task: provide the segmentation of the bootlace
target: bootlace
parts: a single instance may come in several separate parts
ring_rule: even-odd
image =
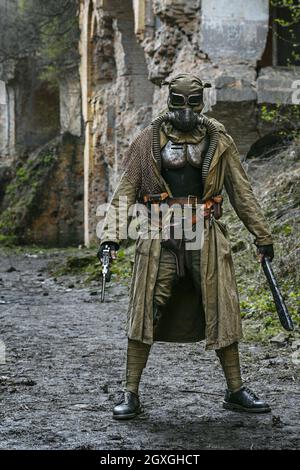
[[[258,400],[258,398],[256,394],[250,389],[248,387],[244,387],[244,390],[247,391],[248,394],[253,398],[257,400]]]
[[[126,403],[126,396],[125,392],[120,392],[118,396],[116,401],[116,405],[119,405],[123,403]]]
[[[126,391],[124,391],[119,393],[117,400],[116,405],[119,405],[123,403],[128,405],[130,392]]]

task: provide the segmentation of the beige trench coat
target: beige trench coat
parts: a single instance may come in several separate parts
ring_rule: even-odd
[[[161,246],[159,239],[149,240],[138,239],[136,243],[135,260],[131,285],[127,320],[127,333],[129,338],[151,344],[155,341],[191,342],[206,339],[206,349],[218,349],[240,340],[242,332],[238,293],[236,284],[230,244],[226,227],[221,221],[213,220],[211,224],[206,219],[204,231],[204,243],[201,253],[201,266],[202,310],[198,300],[189,289],[176,289],[164,314],[163,328],[158,328],[156,334],[153,330],[153,295],[159,264]],[[254,195],[247,176],[241,164],[238,152],[232,138],[225,131],[222,125],[216,122],[219,126],[219,142],[210,167],[204,190],[204,201],[221,192],[224,187],[238,216],[253,235],[257,245],[271,244],[272,240],[267,224],[260,207]],[[118,212],[119,196],[127,196],[130,205],[136,202],[139,188],[132,185],[124,172],[114,193],[101,236],[101,243],[109,240],[120,243],[119,236],[109,230],[114,209],[121,227],[128,215]],[[159,173],[152,151],[151,142],[152,137],[151,126],[144,131],[141,150],[145,150],[145,145],[149,147],[149,165],[153,165],[155,173],[160,182],[162,191],[166,191],[171,195],[170,189]],[[204,323],[200,318],[200,310],[204,311],[205,319]],[[162,146],[165,139],[161,136]]]

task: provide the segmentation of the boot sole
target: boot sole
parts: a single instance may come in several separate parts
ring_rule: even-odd
[[[246,408],[240,405],[224,402],[223,404],[223,408],[233,411],[237,411],[251,413],[266,413],[271,412],[271,408],[267,407],[269,408]]]
[[[132,419],[138,416],[142,411],[140,410],[134,413],[123,415],[114,415],[113,413],[113,419],[118,420],[125,420]]]

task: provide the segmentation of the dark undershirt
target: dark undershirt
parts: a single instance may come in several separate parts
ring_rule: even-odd
[[[162,168],[162,176],[168,185],[172,193],[173,197],[185,197],[189,195],[194,195],[202,198],[203,193],[203,189],[201,173],[201,168],[197,168],[192,166],[188,161],[185,166],[181,168],[174,169],[170,169]]]

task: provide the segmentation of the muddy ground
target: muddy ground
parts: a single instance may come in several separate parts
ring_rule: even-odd
[[[238,449],[300,449],[299,364],[291,359],[292,349],[275,345],[241,344],[244,379],[251,387],[272,405],[272,413],[265,415],[249,415],[227,411],[222,408],[224,382],[220,368],[213,352],[205,352],[202,344],[183,345],[155,344],[143,380],[141,390],[145,412],[137,419],[122,423],[112,420],[112,408],[122,384],[126,346],[124,330],[128,285],[111,284],[105,305],[100,303],[97,285],[83,286],[77,276],[52,277],[47,269],[49,261],[60,262],[65,255],[62,250],[18,253],[1,251],[0,312],[1,323],[0,338],[6,347],[6,363],[2,352],[0,370],[0,449]]]

